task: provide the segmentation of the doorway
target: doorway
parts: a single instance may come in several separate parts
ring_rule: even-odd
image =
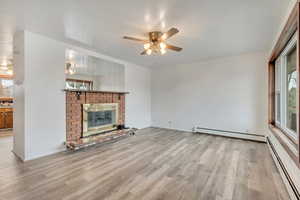
[[[0,77],[0,154],[2,158],[2,162],[4,158],[9,158],[13,155],[12,151],[13,147],[13,101],[14,103],[13,94],[13,76],[8,74],[3,74],[3,72],[1,72]],[[0,66],[0,72],[3,67],[4,66]]]

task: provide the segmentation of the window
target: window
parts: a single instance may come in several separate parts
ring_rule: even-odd
[[[0,97],[13,97],[13,80],[11,79],[4,79],[0,78]]]
[[[280,63],[280,59],[278,59],[275,64],[275,108],[275,120],[277,125],[280,125],[281,119],[281,111],[280,107],[281,101],[281,74],[280,70],[281,68]]]
[[[296,37],[293,38],[288,44],[281,55],[278,58],[275,63],[275,121],[276,125],[286,132],[289,135],[296,139],[297,137],[297,102],[297,54]]]

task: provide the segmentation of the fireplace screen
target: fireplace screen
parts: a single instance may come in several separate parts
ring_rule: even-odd
[[[96,127],[110,124],[114,124],[116,123],[115,119],[116,111],[114,110],[110,110],[108,111],[104,111],[88,112],[88,128]]]
[[[112,103],[110,104],[83,104],[83,132],[82,136],[84,137],[112,130],[115,130],[117,126],[118,112],[118,104],[116,103]]]

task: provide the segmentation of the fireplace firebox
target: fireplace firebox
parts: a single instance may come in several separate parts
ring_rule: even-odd
[[[102,103],[100,104],[83,104],[83,116],[82,125],[83,129],[82,133],[82,137],[85,137],[117,129],[118,123],[118,103]]]

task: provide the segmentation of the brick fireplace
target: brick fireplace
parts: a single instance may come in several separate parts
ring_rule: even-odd
[[[66,90],[66,137],[67,143],[69,142],[78,141],[82,138],[83,134],[83,106],[88,104],[93,105],[108,104],[112,104],[117,105],[118,109],[117,125],[124,125],[125,121],[125,94],[127,93],[121,92],[117,92],[95,91],[82,91],[70,90]]]

